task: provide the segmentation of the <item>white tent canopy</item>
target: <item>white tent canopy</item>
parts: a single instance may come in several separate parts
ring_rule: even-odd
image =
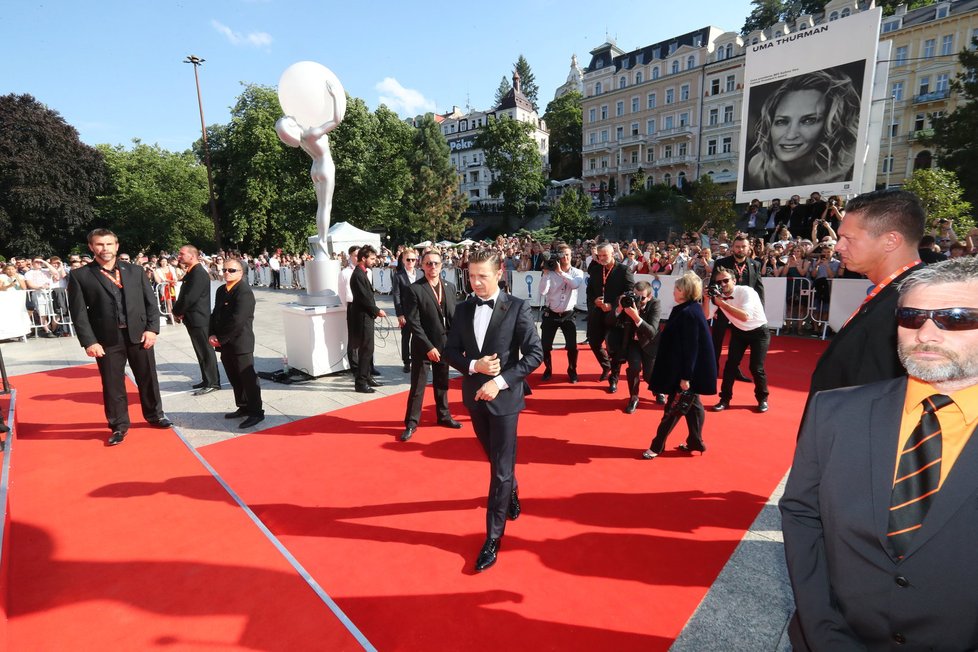
[[[352,246],[357,246],[369,244],[379,251],[381,244],[381,237],[377,234],[362,230],[346,222],[339,222],[334,224],[329,228],[328,233],[329,238],[332,244],[332,252],[337,253],[345,252]]]
[[[437,246],[442,247],[452,247],[457,246],[452,242],[447,240],[443,240],[436,243]]]
[[[413,246],[416,248],[423,248],[432,246],[433,243],[429,240],[428,240],[421,242]]]

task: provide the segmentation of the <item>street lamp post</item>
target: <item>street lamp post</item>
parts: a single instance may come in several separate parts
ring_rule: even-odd
[[[189,55],[183,62],[193,64],[196,86],[200,117],[205,163],[207,174],[209,193],[209,200],[214,231],[215,244],[219,250],[222,246],[222,241],[220,225],[215,199],[209,150],[204,116],[202,102],[198,70],[199,67],[205,60],[195,55]]]

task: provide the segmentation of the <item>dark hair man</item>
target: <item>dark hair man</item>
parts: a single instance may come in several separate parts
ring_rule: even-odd
[[[915,194],[901,190],[881,190],[860,195],[848,202],[846,215],[838,232],[839,240],[835,248],[848,270],[864,274],[876,285],[858,310],[832,340],[820,358],[812,375],[809,398],[818,391],[862,384],[901,376],[905,373],[896,353],[896,323],[893,315],[897,304],[897,284],[922,264],[918,257],[917,244],[924,234],[925,212]]]
[[[586,292],[588,307],[587,335],[589,344],[602,370],[599,381],[609,379],[609,393],[617,392],[618,376],[613,374],[611,359],[612,355],[618,356],[608,341],[608,334],[614,326],[615,320],[614,310],[621,295],[634,287],[633,274],[628,267],[615,261],[613,245],[606,242],[596,246],[596,259],[592,261],[587,270],[589,277]]]
[[[210,277],[204,266],[200,264],[199,250],[188,243],[179,249],[178,259],[185,272],[176,302],[172,305],[175,321],[185,323],[188,331],[201,373],[201,381],[193,386],[196,390],[193,395],[204,395],[220,389],[220,380],[215,352],[208,342],[211,311]]]
[[[525,406],[524,396],[530,391],[524,379],[541,364],[543,355],[541,344],[527,302],[499,291],[501,273],[499,256],[490,250],[476,252],[469,257],[469,279],[475,296],[457,307],[444,351],[450,365],[463,374],[463,401],[471,417],[473,428],[489,459],[491,469],[486,521],[487,537],[476,561],[475,570],[481,573],[496,562],[499,545],[507,520],[517,518],[521,511],[515,474],[516,438],[519,413]]]
[[[764,365],[770,342],[770,336],[763,304],[755,290],[745,285],[736,285],[734,274],[731,270],[718,266],[714,270],[715,283],[719,288],[719,294],[705,294],[703,298],[704,314],[708,320],[720,311],[727,318],[731,335],[721,386],[719,402],[713,407],[713,411],[722,411],[729,407],[738,368],[746,351],[750,350],[749,366],[755,387],[758,412],[766,412],[768,408],[767,400],[769,395]]]
[[[557,249],[556,257],[547,262],[551,264],[543,271],[540,293],[544,303],[541,328],[544,363],[543,382],[552,378],[552,350],[556,332],[560,330],[564,339],[568,360],[567,372],[570,384],[578,382],[577,367],[577,335],[574,311],[577,300],[579,288],[584,284],[584,273],[571,265],[572,248],[566,244],[560,244]]]
[[[895,316],[897,339],[893,346],[910,375],[864,385],[814,394],[806,413],[791,472],[780,505],[787,563],[797,610],[788,628],[794,650],[877,650],[903,648],[917,650],[978,650],[978,630],[971,615],[978,610],[978,594],[974,589],[978,566],[973,544],[976,532],[975,497],[978,493],[978,448],[973,441],[978,420],[978,259],[964,258],[920,268],[901,282]]]
[[[153,348],[159,331],[160,315],[157,297],[141,267],[117,260],[118,238],[111,230],[100,228],[88,233],[88,245],[95,259],[69,276],[68,292],[70,312],[79,341],[88,356],[96,359],[102,383],[105,414],[111,434],[107,443],[112,446],[122,443],[130,426],[125,378],[125,366],[128,361],[138,388],[143,416],[152,427],[169,428],[174,424],[164,414],[157,375]]]
[[[611,362],[616,376],[623,361],[628,363],[626,374],[629,392],[629,400],[624,412],[630,414],[636,410],[639,400],[640,375],[647,383],[651,381],[651,374],[658,346],[658,341],[660,314],[660,301],[653,297],[651,285],[646,281],[638,281],[632,291],[635,296],[626,301],[620,296],[616,314],[618,318],[616,326],[608,338],[618,340],[614,348],[618,351],[618,358]]]
[[[218,288],[215,298],[215,306],[209,322],[209,344],[221,351],[221,361],[234,392],[236,411],[224,415],[229,419],[246,417],[238,427],[242,429],[250,428],[265,420],[260,388],[254,365],[255,336],[253,326],[256,302],[252,289],[244,279],[244,265],[239,259],[227,258],[221,271],[226,284]]]
[[[456,292],[454,285],[441,279],[442,255],[436,250],[428,250],[422,258],[423,277],[402,291],[402,303],[406,327],[412,334],[411,367],[411,383],[405,417],[405,428],[400,437],[401,441],[409,440],[419,424],[426,382],[426,365],[430,363],[438,424],[445,427],[457,429],[462,425],[452,418],[448,404],[449,366],[444,354],[448,331],[451,326],[456,304],[455,298]],[[409,255],[418,256],[412,248]]]
[[[377,307],[367,270],[375,266],[377,258],[377,252],[370,244],[360,246],[357,256],[357,265],[350,278],[351,302],[348,306],[348,313],[350,317],[349,348],[356,348],[358,365],[355,376],[355,391],[362,393],[373,393],[379,384],[372,376],[374,347],[374,319],[386,317],[386,313]]]
[[[762,307],[764,300],[764,288],[760,262],[749,257],[751,248],[748,236],[742,233],[736,235],[731,246],[731,255],[716,260],[708,286],[713,286],[716,282],[717,270],[722,267],[732,272],[736,285],[742,285],[752,288],[757,294],[761,301]],[[718,368],[721,349],[730,322],[723,311],[717,313],[712,325],[713,346]],[[735,374],[735,379],[746,381],[750,380],[737,368]]]
[[[406,247],[401,254],[401,260],[403,267],[396,270],[393,276],[393,283],[392,292],[395,311],[401,333],[401,354],[404,373],[411,372],[411,329],[407,327],[407,322],[403,302],[409,287],[423,276],[422,271],[417,264],[419,259],[417,250],[412,247]]]

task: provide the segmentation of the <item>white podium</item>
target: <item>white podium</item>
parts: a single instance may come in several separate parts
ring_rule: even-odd
[[[314,377],[340,372],[349,369],[349,363],[347,357],[347,342],[346,307],[309,306],[293,304],[282,305],[287,357],[289,366]]]

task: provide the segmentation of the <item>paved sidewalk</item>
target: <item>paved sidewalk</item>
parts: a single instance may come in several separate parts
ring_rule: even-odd
[[[233,397],[220,364],[223,390],[199,397],[193,396],[191,386],[200,380],[198,366],[184,325],[163,325],[156,346],[157,365],[165,410],[194,447],[202,446],[409,389],[409,375],[402,372],[399,334],[390,296],[378,295],[378,305],[390,314],[389,322],[377,324],[375,364],[382,373],[377,395],[355,394],[352,377],[346,372],[295,385],[285,385],[262,380],[262,392],[266,419],[253,430],[237,430],[238,422],[223,419],[223,414],[234,409]],[[684,652],[721,651],[782,652],[790,649],[785,631],[792,607],[776,503],[784,486],[781,482],[672,648]],[[74,338],[7,341],[0,344],[9,376],[92,363]],[[257,306],[255,322],[257,370],[271,372],[282,369],[286,352],[280,306],[296,300],[301,291],[255,288]],[[578,320],[578,341],[584,340],[584,318]],[[669,563],[649,557],[647,563]],[[581,355],[591,355],[587,347],[581,347]],[[554,348],[562,346],[560,333]],[[654,614],[656,605],[649,605],[650,613]]]

